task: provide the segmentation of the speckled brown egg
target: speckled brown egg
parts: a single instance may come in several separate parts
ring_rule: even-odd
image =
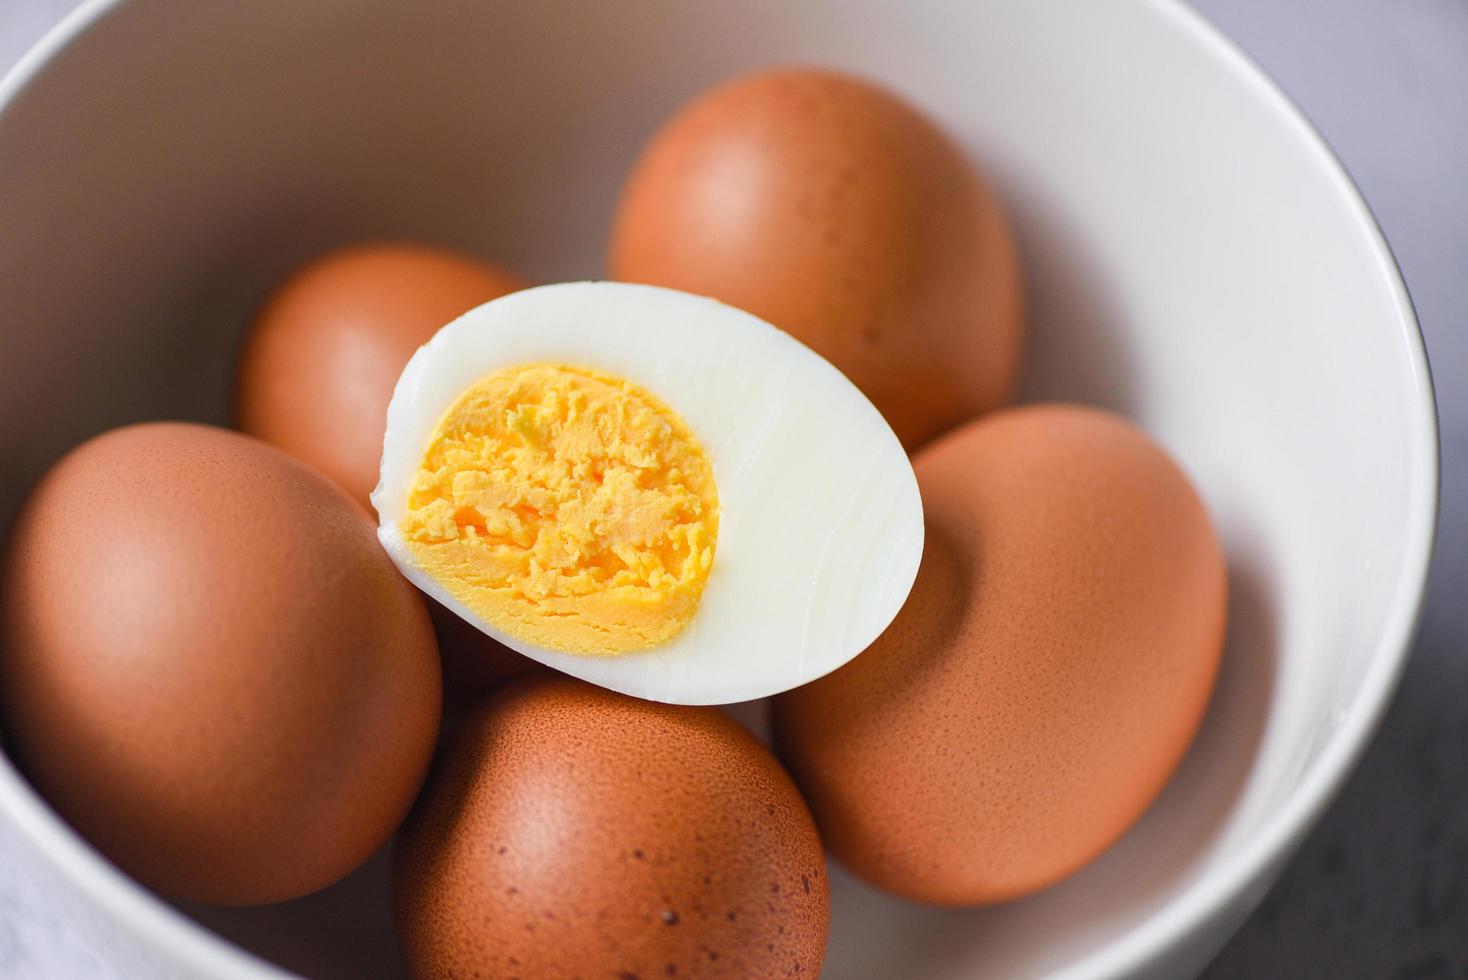
[[[950,138],[908,103],[866,81],[825,71],[785,69],[738,77],[702,95],[664,125],[642,154],[619,202],[610,252],[610,274],[616,279],[662,285],[711,296],[770,320],[827,358],[867,394],[909,448],[1010,399],[1021,362],[1023,301],[1019,263],[1001,207],[975,168]]]
[[[114,430],[80,446],[57,463],[35,488],[15,523],[4,558],[0,613],[0,719],[23,770],[57,810],[106,855],[143,883],[168,894],[217,904],[253,904],[289,899],[325,886],[353,870],[385,842],[407,811],[427,770],[439,723],[440,677],[432,630],[421,600],[380,548],[371,522],[337,485],[281,451],[238,433],[197,425],[160,422]]]
[[[920,571],[906,607],[876,643],[846,667],[776,700],[777,744],[810,802],[830,852],[863,878],[893,893],[927,902],[959,905],[1012,900],[1062,879],[1097,857],[1142,814],[1181,760],[1206,708],[1220,658],[1225,623],[1226,573],[1220,546],[1203,505],[1182,471],[1144,434],[1121,418],[1097,410],[1057,405],[1013,409],[961,428],[919,454],[914,463],[925,506],[927,541]]]
[[[717,710],[666,705],[634,699],[561,676],[525,679],[496,695],[464,725],[400,838],[394,885],[398,927],[412,971],[418,977],[817,977],[827,936],[828,894],[821,845],[807,808],[779,763],[741,726]]]
[[[365,507],[378,479],[387,409],[396,382],[413,353],[441,327],[472,308],[524,285],[511,274],[474,256],[442,248],[416,244],[386,243],[344,247],[309,262],[278,287],[257,315],[247,334],[238,365],[236,411],[239,427],[316,466],[347,489]]]

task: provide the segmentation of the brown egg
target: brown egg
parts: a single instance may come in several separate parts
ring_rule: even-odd
[[[828,925],[828,893],[821,846],[808,810],[779,763],[741,726],[715,709],[672,706],[630,698],[571,679],[550,675],[524,680],[499,693],[465,724],[399,839],[394,897],[399,930],[414,975],[421,977],[816,977],[820,972]]]
[[[872,884],[920,901],[957,905],[1012,900],[1062,879],[1098,856],[1142,814],[1180,761],[1204,713],[1218,666],[1225,624],[1226,574],[1220,546],[1201,501],[1179,468],[1142,433],[1118,416],[1067,406],[1035,406],[1000,413],[956,431],[919,454],[914,463],[925,505],[927,540],[918,579],[903,611],[874,645],[844,668],[776,700],[777,743],[810,802],[831,853]]]
[[[999,205],[959,148],[916,109],[868,82],[819,70],[779,70],[737,78],[701,96],[664,125],[642,154],[620,200],[610,252],[611,277],[703,293],[756,314],[789,332],[827,358],[867,394],[909,448],[1012,397],[1022,350],[1022,290],[1016,252]]]
[[[442,248],[410,244],[370,244],[335,250],[305,265],[276,290],[255,319],[247,335],[238,367],[236,409],[239,427],[316,466],[345,487],[365,507],[378,478],[387,407],[399,376],[413,353],[441,327],[473,307],[524,286],[516,277],[478,258]]]
[[[407,811],[426,772],[439,723],[440,676],[431,627],[422,602],[379,547],[373,526],[342,490],[316,471],[253,438],[204,426],[162,422],[118,429],[85,443],[57,463],[32,492],[14,527],[4,561],[0,613],[0,717],[24,771],[58,811],[104,853],[149,887],[177,896],[218,904],[251,904],[289,899],[325,886],[350,872],[384,843]]]

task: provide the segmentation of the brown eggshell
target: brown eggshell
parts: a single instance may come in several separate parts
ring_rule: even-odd
[[[610,252],[611,277],[703,293],[756,314],[797,337],[833,363],[873,401],[908,448],[1009,400],[1016,384],[1022,349],[1022,289],[1016,252],[999,205],[959,148],[913,107],[867,82],[830,72],[790,69],[738,77],[699,97],[663,126],[641,156],[620,200]]]
[[[176,896],[225,905],[273,902],[312,892],[348,874],[384,843],[407,811],[427,770],[439,723],[440,675],[430,622],[420,599],[380,548],[372,524],[337,485],[280,451],[240,434],[198,425],[163,423],[121,428],[87,442],[57,463],[34,490],[16,521],[4,559],[0,636],[0,714],[25,772],[56,809],[103,852],[145,884]]]
[[[564,677],[548,675],[519,682],[497,695],[466,723],[398,840],[395,901],[400,935],[412,970],[418,977],[816,977],[820,972],[828,925],[828,893],[821,846],[808,810],[778,762],[743,727],[714,709],[671,706],[634,699]]]
[[[958,905],[1015,899],[1064,878],[1098,856],[1141,816],[1183,756],[1205,710],[1220,659],[1226,611],[1226,573],[1220,546],[1203,505],[1181,470],[1142,433],[1117,416],[1079,407],[1039,406],[1007,411],[961,428],[916,456],[915,467],[924,502],[927,538],[920,572],[905,608],[875,644],[844,668],[776,700],[777,744],[810,802],[831,853],[878,887],[921,901]]]
[[[432,246],[388,243],[346,247],[321,256],[298,270],[269,297],[247,334],[238,365],[236,411],[239,427],[314,465],[344,486],[364,507],[378,480],[387,408],[397,381],[408,360],[437,330],[470,309],[525,285],[514,276],[474,256]]]

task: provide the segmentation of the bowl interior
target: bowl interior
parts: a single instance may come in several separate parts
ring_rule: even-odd
[[[1348,758],[1392,679],[1425,551],[1435,477],[1429,395],[1411,315],[1372,226],[1325,154],[1240,57],[1172,3],[1120,0],[1060,6],[1005,0],[970,5],[810,2],[542,4],[317,2],[180,6],[161,0],[133,0],[108,12],[19,92],[0,121],[0,312],[7,351],[0,367],[0,521],[50,460],[83,437],[121,422],[166,416],[225,421],[233,349],[253,303],[294,264],[326,246],[369,236],[418,238],[469,247],[542,281],[599,276],[613,199],[639,145],[679,102],[739,69],[797,60],[846,67],[887,82],[933,113],[989,172],[1011,211],[1028,269],[1034,323],[1026,395],[1108,405],[1138,420],[1177,455],[1205,494],[1228,550],[1232,592],[1229,644],[1218,691],[1198,743],[1159,802],[1117,847],[1071,882],[1000,910],[934,911],[884,898],[836,871],[830,976],[863,977],[1102,973],[1178,936],[1191,919],[1252,899],[1229,869],[1260,835],[1300,833],[1331,758]],[[314,976],[390,975],[394,967],[382,859],[341,885],[301,902],[251,911],[184,910],[275,962]],[[0,813],[25,789],[0,765]]]

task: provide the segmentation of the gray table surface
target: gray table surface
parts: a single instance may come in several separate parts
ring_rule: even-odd
[[[1385,725],[1348,786],[1262,906],[1205,974],[1207,978],[1468,978],[1468,605],[1468,387],[1468,277],[1468,0],[1195,0],[1198,6],[1238,40],[1301,103],[1356,178],[1392,244],[1420,314],[1436,381],[1442,430],[1443,496],[1435,565],[1419,642]],[[35,885],[12,871],[14,841],[0,835],[0,978],[85,980],[118,976],[71,939]],[[0,0],[0,71],[7,70],[33,42],[75,5],[75,0]]]

